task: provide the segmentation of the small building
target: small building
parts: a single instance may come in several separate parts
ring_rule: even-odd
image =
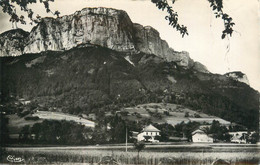
[[[156,138],[160,136],[160,130],[155,127],[154,126],[150,124],[150,125],[144,128],[137,136],[137,140],[140,141],[156,142],[159,142],[158,138],[157,140]]]
[[[231,140],[230,138],[231,143],[245,143],[243,144],[247,143],[248,136],[249,136],[247,132],[245,131],[240,131],[236,132],[229,132],[230,136],[231,134]]]
[[[96,119],[96,115],[93,113],[89,113],[88,115],[84,114],[82,114],[82,117],[92,121],[95,121]]]
[[[19,133],[12,133],[14,134],[9,134],[9,138],[12,139],[19,139],[20,135]]]
[[[96,115],[94,113],[90,113],[89,115],[88,113],[88,119],[94,121],[96,120]]]
[[[20,103],[24,105],[27,105],[31,103],[31,101],[26,100],[22,98],[18,100],[20,101]]]
[[[213,143],[213,138],[209,136],[203,131],[199,129],[198,129],[193,132],[192,133],[192,141],[196,143]]]

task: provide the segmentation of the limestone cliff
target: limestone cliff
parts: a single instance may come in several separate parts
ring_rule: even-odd
[[[29,33],[24,31],[21,29],[17,29],[15,30],[11,30],[7,32],[0,34],[0,57],[3,56],[15,56],[23,54],[24,47],[23,42],[24,44],[24,40],[29,34]]]
[[[27,40],[24,50],[25,53],[39,52],[47,50],[67,50],[82,44],[94,44],[106,47],[114,50],[121,51],[131,51],[134,49],[134,45],[132,37],[132,23],[125,11],[105,8],[86,8],[76,12],[72,15],[64,16],[56,19],[52,18],[44,18],[41,23],[37,26],[33,28]]]
[[[174,61],[178,63],[181,66],[189,68],[193,65],[193,61],[189,56],[188,52],[183,51],[181,52],[174,51],[173,49],[169,47],[167,42],[166,41],[161,39],[160,36],[159,32],[153,28],[149,26],[147,26],[143,27],[142,25],[138,24],[134,24],[134,30],[135,48],[140,51],[143,52],[150,54],[154,54],[168,61]]]
[[[158,31],[149,26],[145,26],[133,23],[125,11],[108,8],[85,8],[80,11],[78,11],[71,15],[67,15],[57,18],[43,18],[41,22],[30,31],[29,35],[23,35],[18,49],[11,38],[5,38],[5,43],[0,45],[0,56],[17,56],[26,53],[37,53],[49,50],[58,51],[68,50],[79,45],[83,46],[87,46],[90,44],[98,45],[122,52],[132,53],[143,52],[149,54],[153,54],[162,58],[168,61],[174,61],[184,68],[190,68],[194,65],[194,61],[189,56],[188,52],[178,52],[169,47],[167,42],[161,39]]]
[[[239,71],[235,72],[230,72],[225,74],[225,76],[226,76],[234,80],[244,83],[248,85],[250,85],[249,82],[249,81],[246,75],[243,73]]]

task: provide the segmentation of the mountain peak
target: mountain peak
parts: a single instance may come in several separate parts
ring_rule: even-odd
[[[149,54],[153,54],[169,62],[172,61],[185,68],[190,68],[194,66],[194,61],[192,60],[187,52],[178,52],[169,47],[168,43],[160,38],[160,35],[158,31],[150,26],[143,26],[132,22],[128,15],[125,11],[111,8],[85,8],[71,15],[67,15],[57,18],[53,18],[47,17],[42,19],[40,23],[32,29],[29,35],[24,35],[21,43],[22,51],[13,51],[10,53],[4,50],[11,49],[16,49],[5,44],[5,46],[0,46],[1,51],[0,56],[15,56],[27,53],[37,53],[45,51],[61,51],[68,50],[74,47],[80,46],[97,45],[121,52],[125,52],[130,54],[139,52],[143,52]],[[13,41],[8,41],[9,43]]]
[[[89,14],[96,14],[100,15],[99,14],[108,16],[112,16],[115,17],[113,16],[123,15],[128,17],[128,14],[123,10],[121,10],[113,8],[97,7],[90,8],[92,7],[89,7],[85,8],[81,9],[83,10],[77,11],[73,14],[75,15],[80,14],[84,15]]]

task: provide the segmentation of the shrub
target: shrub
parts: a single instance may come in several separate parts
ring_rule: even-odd
[[[18,114],[19,117],[23,117],[31,113],[30,112],[30,111],[27,110],[19,113]]]
[[[195,113],[194,116],[196,118],[201,118],[201,116],[199,114]]]
[[[166,116],[170,116],[170,113],[168,111],[164,111],[164,113]]]
[[[25,120],[31,120],[35,121],[39,120],[39,117],[37,116],[29,116],[25,117]]]
[[[190,117],[189,112],[185,112],[185,116],[183,117],[189,117],[189,115]]]
[[[126,116],[130,113],[127,111],[121,111],[121,115],[124,116]]]

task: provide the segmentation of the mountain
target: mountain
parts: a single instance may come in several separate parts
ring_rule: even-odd
[[[188,52],[178,52],[169,47],[167,42],[161,39],[158,31],[148,25],[144,27],[139,24],[133,23],[125,11],[108,8],[85,8],[84,10],[78,11],[71,15],[68,15],[54,19],[55,18],[43,18],[39,24],[33,28],[29,35],[23,35],[23,41],[19,43],[22,44],[15,52],[12,44],[7,44],[15,42],[10,38],[5,38],[5,40],[0,42],[6,44],[0,44],[0,56],[16,56],[28,53],[37,53],[49,50],[52,51],[59,51],[68,50],[79,45],[84,46],[88,46],[88,44],[93,44],[109,48],[116,51],[132,53],[143,52],[149,54],[153,54],[163,58],[168,61],[175,61],[180,65],[189,68],[194,67],[194,61],[189,56]],[[200,72],[207,72],[206,67],[197,62],[195,66],[202,65]],[[11,49],[14,51],[7,51]],[[14,31],[13,29],[10,33]]]
[[[23,109],[18,109],[12,101],[22,99],[31,101],[30,109],[41,108],[47,110],[60,111],[77,114],[94,112],[100,114],[110,111],[118,111],[120,107],[155,102],[166,102],[184,105],[192,109],[223,118],[229,121],[239,123],[251,129],[257,129],[258,117],[258,93],[247,84],[239,82],[229,75],[212,74],[201,64],[190,59],[187,52],[178,52],[169,47],[167,43],[161,39],[158,32],[151,27],[146,27],[132,23],[128,16],[124,11],[106,8],[86,8],[71,15],[58,18],[43,18],[42,22],[35,26],[29,34],[19,29],[6,32],[0,35],[6,37],[1,42],[1,75],[0,79],[1,85],[1,101],[7,112],[14,113]],[[20,48],[14,46],[17,41]]]

